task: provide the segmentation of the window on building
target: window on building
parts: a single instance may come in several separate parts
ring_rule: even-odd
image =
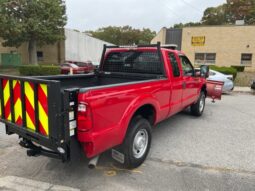
[[[170,53],[168,54],[170,61],[170,63],[172,67],[174,77],[179,77],[180,76],[180,72],[179,68],[178,63],[177,61],[174,53]]]
[[[37,57],[38,61],[43,61],[43,52],[41,51],[37,51]]]
[[[243,53],[245,54],[241,54],[241,64],[246,65],[251,65],[252,63],[252,54],[251,54]]]
[[[195,64],[199,64],[208,65],[215,64],[216,60],[216,53],[195,53]]]

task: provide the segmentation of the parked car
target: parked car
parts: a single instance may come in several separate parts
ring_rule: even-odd
[[[67,63],[61,64],[61,74],[71,74],[71,69],[73,73],[74,74],[82,74],[87,73],[88,69],[87,67],[81,67],[73,63],[65,62]]]
[[[210,70],[208,80],[220,81],[224,82],[223,91],[225,93],[232,91],[234,88],[233,76],[231,75],[226,75],[217,71],[213,70]]]
[[[216,99],[222,96],[217,92],[222,89],[218,86],[207,92],[207,87],[210,83],[205,79],[209,74],[209,66],[201,66],[201,73],[197,75],[191,63],[184,53],[179,51],[160,47],[159,43],[155,45],[124,47],[114,46],[104,47],[102,62],[98,72],[85,75],[27,77],[0,75],[0,91],[1,111],[0,121],[4,123],[7,135],[18,134],[21,139],[20,145],[27,149],[27,156],[37,156],[42,155],[59,159],[64,162],[70,160],[74,151],[81,149],[91,161],[89,166],[95,166],[100,154],[111,149],[113,158],[128,168],[135,168],[142,164],[146,158],[150,149],[152,137],[152,127],[190,106],[192,115],[201,116],[204,110],[206,96]]]
[[[251,85],[251,89],[255,90],[255,81],[254,79]]]
[[[75,62],[76,65],[80,67],[84,68],[85,72],[85,73],[89,73],[94,72],[95,66],[91,63],[93,62],[88,61],[86,62]]]

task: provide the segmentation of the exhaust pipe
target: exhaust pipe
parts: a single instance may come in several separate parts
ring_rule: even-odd
[[[99,155],[95,157],[90,160],[88,164],[88,168],[91,169],[95,169],[97,165],[99,159]]]

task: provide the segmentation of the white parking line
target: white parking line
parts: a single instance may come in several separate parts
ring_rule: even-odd
[[[54,185],[49,183],[39,181],[35,181],[30,179],[22,178],[14,176],[5,176],[7,177],[0,178],[0,190],[4,190],[19,191],[25,191],[23,190],[30,191],[72,191],[79,191],[79,189],[58,185]]]

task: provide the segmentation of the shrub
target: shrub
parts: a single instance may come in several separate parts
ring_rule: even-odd
[[[20,75],[25,76],[36,76],[53,75],[57,75],[61,73],[61,70],[59,66],[42,65],[34,66],[28,65],[23,66],[19,67],[19,69]]]
[[[244,72],[245,68],[245,66],[231,66],[231,67],[236,69],[238,73],[239,72]]]
[[[17,66],[13,65],[0,65],[0,69],[17,69],[20,67],[16,65]]]
[[[210,66],[210,69],[220,72],[227,75],[233,75],[234,81],[237,75],[237,70],[235,68],[231,67],[222,67],[214,66]]]

